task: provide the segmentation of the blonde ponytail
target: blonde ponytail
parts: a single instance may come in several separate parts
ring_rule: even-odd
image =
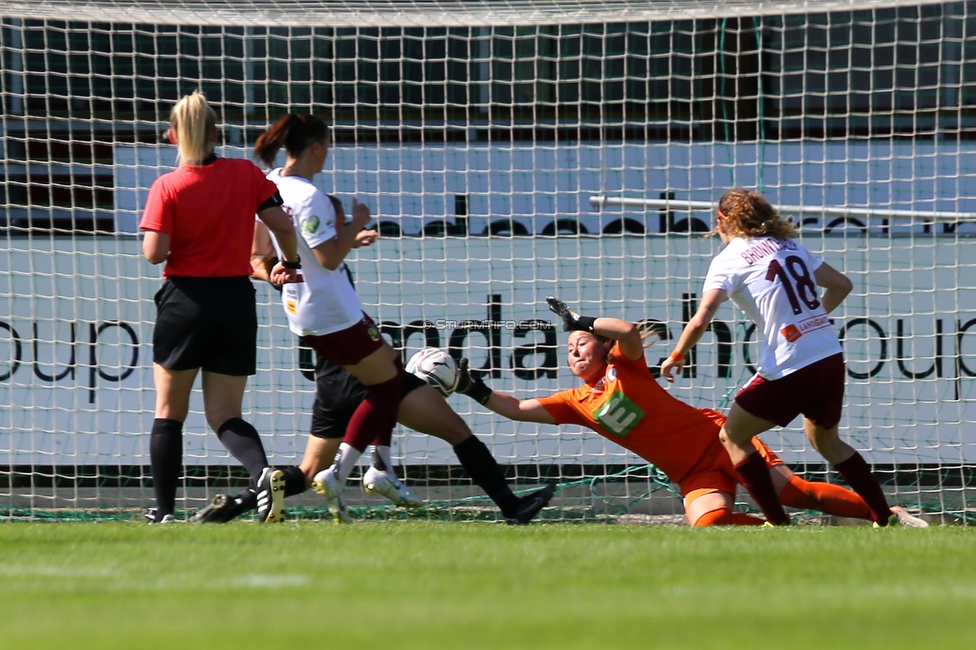
[[[183,97],[173,108],[170,115],[171,128],[176,140],[178,149],[178,163],[182,165],[198,165],[210,154],[211,148],[210,136],[216,124],[216,114],[207,102],[205,96],[198,91]]]

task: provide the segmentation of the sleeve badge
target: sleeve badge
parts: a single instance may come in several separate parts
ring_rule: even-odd
[[[301,229],[305,232],[311,234],[316,233],[320,225],[320,221],[318,217],[314,215],[302,221],[301,225]]]

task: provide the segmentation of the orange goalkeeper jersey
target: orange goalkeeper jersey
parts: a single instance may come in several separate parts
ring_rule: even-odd
[[[697,409],[673,397],[656,382],[643,359],[633,360],[625,358],[615,344],[611,357],[615,360],[608,365],[603,377],[594,384],[563,391],[538,400],[558,424],[576,424],[588,427],[642,457],[666,473],[673,481],[678,482],[689,472],[715,440],[725,417],[712,409]]]

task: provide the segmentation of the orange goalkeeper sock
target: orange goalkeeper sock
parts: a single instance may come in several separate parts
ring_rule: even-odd
[[[720,508],[703,514],[694,522],[693,526],[698,527],[740,525],[747,525],[758,526],[763,524],[766,520],[741,513],[732,513],[726,508]]]
[[[782,504],[794,508],[820,511],[826,514],[863,519],[871,519],[870,509],[865,501],[854,492],[837,485],[825,483],[806,481],[794,475],[780,493],[779,497]]]

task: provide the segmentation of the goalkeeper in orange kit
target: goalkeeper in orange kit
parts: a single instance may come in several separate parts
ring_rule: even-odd
[[[568,362],[572,373],[585,382],[582,386],[543,398],[523,400],[492,390],[462,362],[462,380],[457,391],[467,395],[493,411],[510,419],[550,424],[575,424],[588,427],[654,464],[679,486],[689,523],[694,526],[731,525],[762,525],[764,519],[733,511],[736,488],[742,482],[718,436],[726,417],[713,410],[695,408],[671,396],[658,384],[645,363],[642,337],[634,324],[615,318],[581,317],[556,298],[549,297],[549,308],[563,320],[564,329],[570,332],[568,342]],[[827,514],[869,520],[871,515],[867,503],[853,491],[831,484],[807,481],[795,475],[767,446],[757,439],[752,442],[764,458],[782,504],[793,508],[817,510]]]

